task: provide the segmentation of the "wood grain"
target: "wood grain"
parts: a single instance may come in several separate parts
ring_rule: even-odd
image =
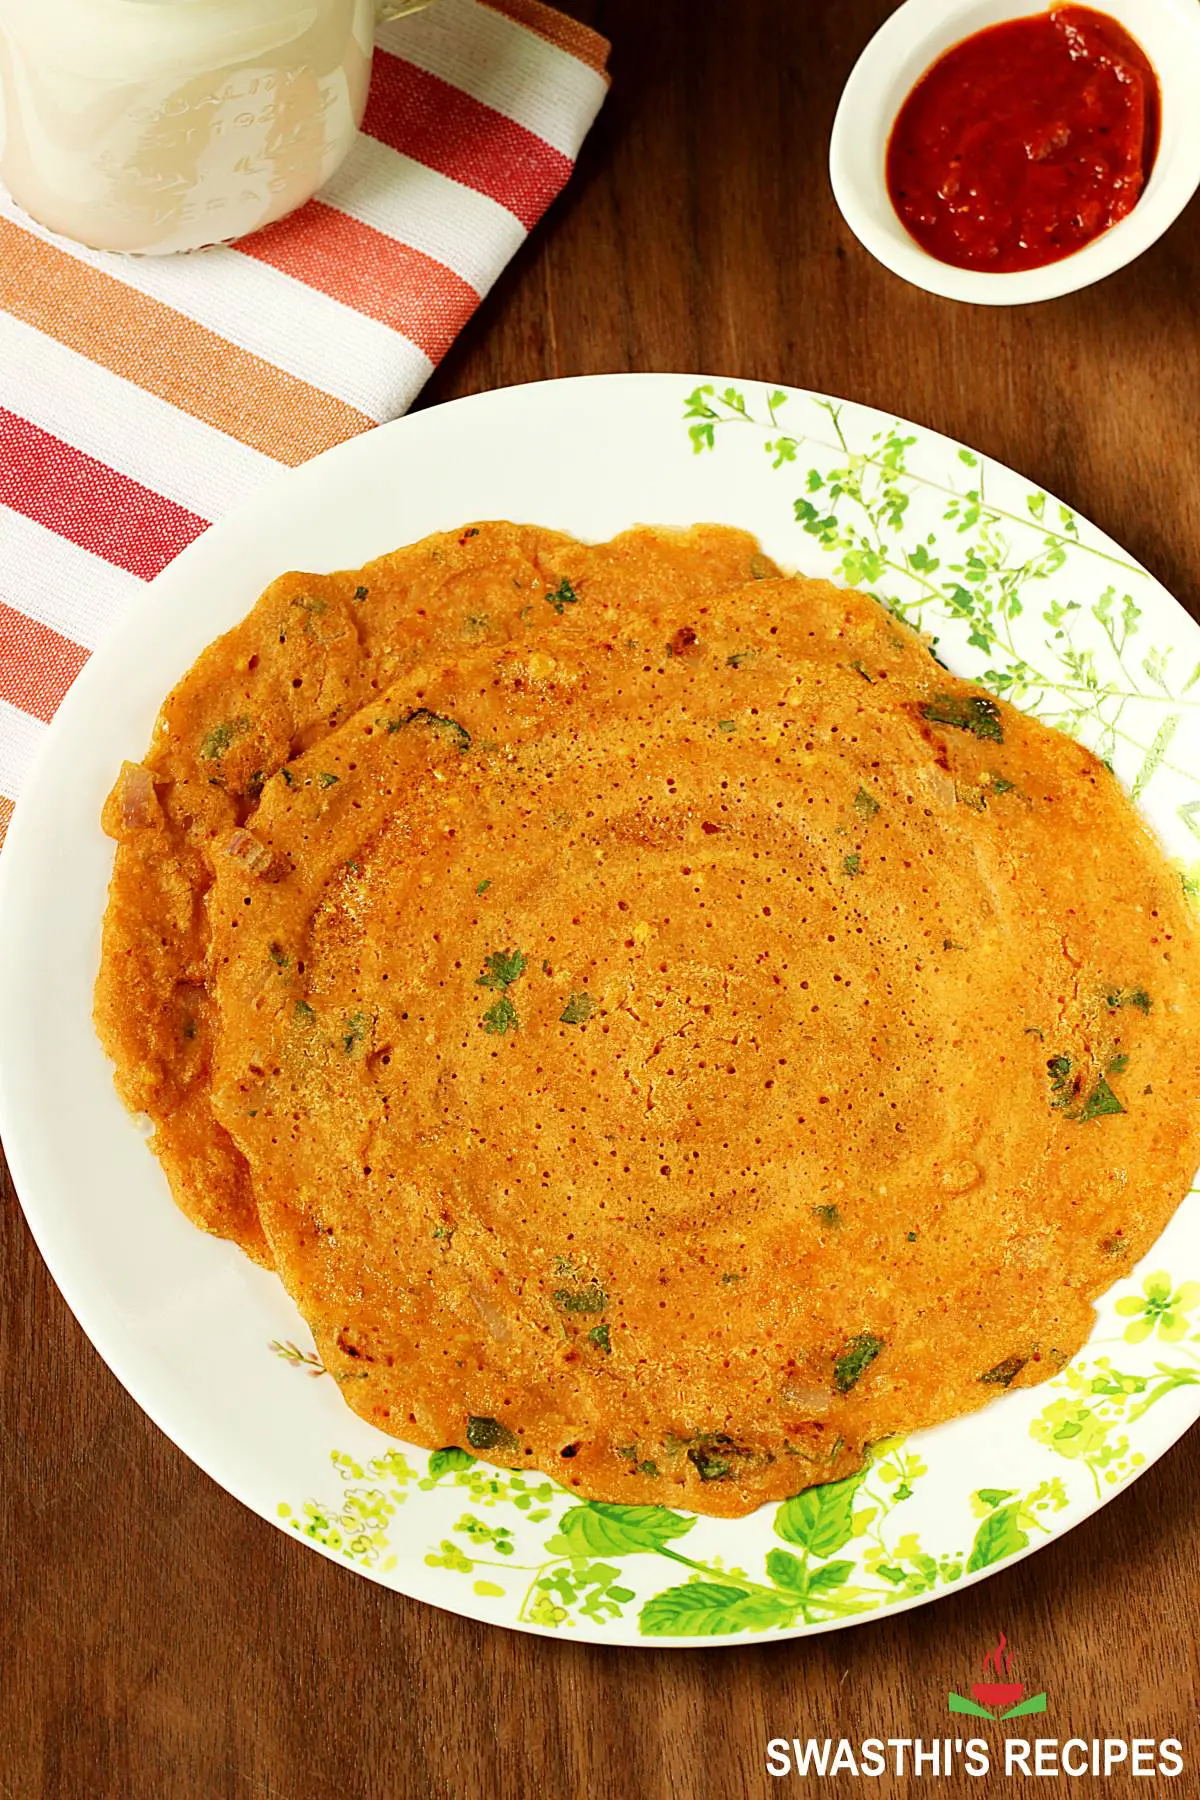
[[[1049,1735],[1180,1737],[1190,1768],[1169,1791],[1200,1795],[1196,1633],[1200,1435],[1193,1433],[1105,1511],[1038,1557],[935,1606],[803,1643],[678,1652],[609,1650],[494,1631],[394,1597],[302,1549],[220,1492],[147,1422],[89,1347],[49,1280],[7,1185],[0,1222],[0,1583],[0,1796],[101,1800],[408,1800],[550,1796],[554,1800],[734,1800],[770,1792],[859,1793],[856,1782],[769,1781],[763,1763],[768,1736],[944,1735],[946,1690],[970,1680],[982,1650],[1002,1626],[1020,1651],[1023,1672],[1050,1691]],[[423,404],[501,384],[610,369],[698,370],[814,386],[912,417],[1008,461],[1106,527],[1195,611],[1200,593],[1200,445],[1193,419],[1200,385],[1200,213],[1195,206],[1138,265],[1081,295],[1015,312],[937,302],[889,277],[860,250],[835,213],[824,169],[828,132],[839,89],[859,48],[890,8],[880,0],[580,0],[570,9],[612,37],[614,89],[573,182],[442,366]],[[936,1792],[993,1792],[1008,1784],[941,1782]],[[881,1780],[870,1792],[910,1792],[909,1784]]]

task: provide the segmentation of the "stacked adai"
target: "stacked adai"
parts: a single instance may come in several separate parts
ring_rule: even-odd
[[[734,530],[635,531],[599,547],[533,528],[488,522],[432,538],[351,574],[282,576],[243,624],[211,647],[165,703],[145,763],[124,768],[104,817],[117,848],[96,1014],[125,1102],[154,1121],[153,1146],[186,1213],[280,1273],[351,1407],[387,1431],[427,1447],[461,1443],[493,1462],[547,1470],[583,1495],[733,1514],[858,1468],[870,1442],[969,1410],[1056,1370],[1090,1332],[1093,1302],[1157,1237],[1200,1161],[1200,994],[1196,935],[1178,881],[1107,769],[1083,748],[946,673],[916,635],[866,596],[779,573]]]

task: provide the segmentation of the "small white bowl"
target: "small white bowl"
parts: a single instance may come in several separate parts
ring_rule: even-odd
[[[1155,242],[1179,215],[1200,184],[1200,0],[1099,0],[1095,9],[1108,13],[1138,40],[1158,74],[1162,101],[1161,137],[1150,180],[1133,211],[1091,243],[1055,263],[1029,271],[1000,273],[954,267],[934,258],[913,239],[893,209],[886,187],[885,162],[890,131],[904,100],[927,68],[953,45],[991,25],[1041,10],[1016,0],[906,0],[867,44],[846,83],[834,122],[830,146],[830,173],[834,195],[847,224],[867,250],[894,274],[936,295],[979,304],[1014,305],[1051,299],[1087,286],[1123,267]]]

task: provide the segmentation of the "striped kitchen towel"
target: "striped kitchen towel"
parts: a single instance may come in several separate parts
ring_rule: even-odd
[[[301,211],[239,243],[179,257],[123,258],[84,249],[35,226],[0,189],[0,839],[36,746],[72,680],[134,592],[263,477],[404,411],[487,290],[566,181],[607,90],[605,40],[536,0],[440,0],[430,11],[381,27],[363,135],[331,183]]]

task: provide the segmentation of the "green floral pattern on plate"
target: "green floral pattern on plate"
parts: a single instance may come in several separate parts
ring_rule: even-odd
[[[981,1486],[967,1492],[954,1547],[926,1546],[911,1517],[930,1468],[909,1439],[877,1445],[872,1463],[857,1476],[806,1491],[772,1509],[759,1571],[751,1572],[717,1554],[692,1552],[691,1538],[701,1519],[666,1507],[576,1502],[550,1479],[494,1469],[455,1447],[427,1454],[421,1478],[403,1451],[391,1450],[363,1464],[336,1450],[330,1460],[343,1488],[337,1499],[280,1505],[279,1515],[292,1529],[357,1566],[385,1572],[394,1567],[393,1520],[412,1490],[446,1494],[450,1531],[424,1553],[425,1564],[470,1579],[475,1595],[506,1603],[497,1616],[558,1631],[584,1623],[601,1628],[632,1614],[643,1637],[707,1637],[841,1623],[926,1596],[1020,1554],[1054,1534],[1056,1517],[1069,1507],[1069,1485],[1085,1476],[1098,1498],[1136,1474],[1147,1459],[1131,1445],[1130,1431],[1155,1403],[1180,1388],[1200,1385],[1199,1331],[1174,1365],[1157,1361],[1146,1372],[1122,1372],[1107,1355],[1071,1364],[1053,1380],[1028,1432],[1045,1456],[1044,1474],[1033,1486]],[[1144,1284],[1149,1305],[1174,1291],[1160,1275]],[[1115,1308],[1121,1316],[1143,1311],[1142,1299],[1127,1296]],[[719,1521],[702,1521],[710,1536],[737,1529]]]
[[[1092,1341],[1045,1386],[1009,1393],[982,1414],[878,1447],[866,1470],[738,1521],[712,1520],[662,1507],[584,1503],[544,1475],[490,1468],[459,1448],[418,1453],[367,1431],[377,1453],[334,1451],[318,1497],[281,1502],[279,1520],[329,1554],[398,1587],[510,1626],[612,1641],[694,1642],[742,1635],[815,1632],[934,1597],[1052,1539],[1133,1478],[1200,1411],[1199,1282],[1157,1270],[1122,1281],[1103,1302]],[[1159,641],[1165,597],[1148,575],[1069,509],[1007,471],[933,434],[818,395],[703,383],[675,400],[692,458],[736,460],[738,482],[771,483],[788,547],[769,546],[778,560],[865,590],[928,635],[934,654],[995,693],[1085,742],[1114,767],[1165,839],[1189,895],[1200,903],[1200,642],[1179,619],[1176,646]],[[1193,1193],[1161,1239],[1154,1260],[1195,1236]],[[320,1358],[287,1340],[269,1348],[295,1370],[320,1377]],[[415,1579],[413,1557],[438,1586]]]
[[[1188,1330],[1188,1316],[1200,1301],[1200,1283],[1186,1282],[1176,1289],[1167,1274],[1160,1272],[1148,1276],[1142,1284],[1142,1294],[1122,1297],[1116,1304],[1117,1314],[1134,1319],[1125,1329],[1124,1336],[1129,1343],[1136,1344],[1155,1333],[1167,1342],[1174,1342],[1184,1337]]]
[[[1200,859],[1200,768],[1175,762],[1170,754],[1184,714],[1200,714],[1200,655],[1179,667],[1172,649],[1147,641],[1137,592],[1147,581],[1146,571],[1085,534],[1074,511],[1030,487],[1022,515],[988,497],[989,464],[967,448],[952,447],[959,480],[915,472],[908,463],[923,434],[898,422],[852,447],[842,422],[848,408],[836,401],[809,395],[813,429],[799,436],[786,430],[791,398],[780,389],[764,393],[757,407],[741,389],[699,385],[684,401],[684,415],[695,454],[715,453],[731,431],[758,433],[762,453],[785,486],[782,498],[809,542],[804,568],[866,591],[929,636],[935,652],[954,654],[954,667],[1009,701],[1083,741],[1127,778],[1137,799],[1160,771],[1174,774],[1193,788],[1177,808]],[[1200,860],[1184,871],[1191,893],[1200,895]]]

